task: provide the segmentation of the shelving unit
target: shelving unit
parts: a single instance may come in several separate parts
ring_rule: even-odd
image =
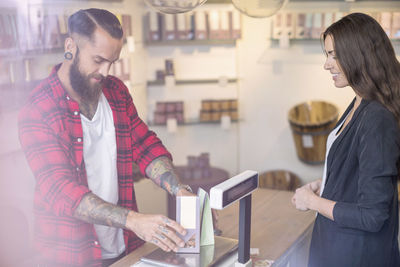
[[[225,39],[222,39],[218,40],[184,40],[164,41],[146,41],[146,46],[175,46],[196,45],[209,45],[213,46],[224,45],[235,45],[236,43],[236,39],[229,39],[223,40]]]
[[[220,80],[218,79],[194,79],[192,80],[175,80],[175,84],[177,85],[181,85],[200,84],[218,84]],[[165,85],[165,81],[161,80],[156,80],[152,81],[148,81],[147,83],[147,86],[161,86]],[[227,82],[230,83],[235,83],[239,80],[236,78],[228,78]]]
[[[202,125],[218,125],[222,123],[219,121],[209,121],[205,122],[198,120],[189,120],[191,121],[186,121],[183,123],[177,125],[180,126],[185,126]],[[166,125],[164,124],[155,124],[150,122],[146,124],[150,126],[157,126],[166,127]],[[231,123],[239,123],[242,121],[240,120],[231,120]]]

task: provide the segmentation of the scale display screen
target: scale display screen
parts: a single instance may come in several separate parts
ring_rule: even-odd
[[[237,200],[241,198],[258,187],[258,174],[254,174],[253,176],[238,184],[228,189],[223,192],[223,206],[226,206]]]

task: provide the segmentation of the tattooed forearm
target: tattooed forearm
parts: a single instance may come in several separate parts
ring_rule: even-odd
[[[126,228],[126,221],[129,210],[125,208],[106,202],[94,194],[92,193],[87,193],[82,199],[80,203],[74,213],[74,217],[89,223],[121,228]]]
[[[178,185],[178,178],[175,172],[174,172],[172,163],[170,159],[166,157],[159,157],[151,162],[146,169],[146,175],[151,179],[158,185],[164,189],[171,194],[176,195],[179,188]]]

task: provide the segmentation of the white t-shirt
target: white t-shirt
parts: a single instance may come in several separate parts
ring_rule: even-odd
[[[345,119],[334,129],[332,130],[328,136],[326,146],[326,153],[324,167],[323,176],[321,184],[320,192],[320,196],[322,196],[322,195],[325,185],[327,177],[327,161],[330,149],[335,140],[337,139],[342,132],[338,135],[337,134],[337,133],[344,123],[346,120],[348,115],[349,115],[348,113]]]
[[[104,94],[101,94],[95,115],[91,120],[87,119],[84,115],[80,114],[81,118],[83,133],[83,154],[87,175],[89,189],[103,200],[116,205],[118,201],[118,190],[117,155],[115,129],[113,120],[113,116],[111,108]],[[102,250],[102,258],[107,259],[117,257],[125,250],[125,246],[122,229],[95,224],[94,227],[98,237]]]

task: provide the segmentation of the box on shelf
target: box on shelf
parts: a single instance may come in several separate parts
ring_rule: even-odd
[[[214,111],[215,110],[211,111],[211,121],[214,122],[218,122],[221,118],[221,111],[218,110]]]
[[[231,30],[230,25],[231,27],[230,16],[230,12],[226,10],[221,10],[220,13],[220,38],[218,39],[231,39]]]
[[[231,38],[235,40],[241,38],[241,16],[239,12],[240,11],[235,10],[231,12],[231,26],[232,24],[231,31]]]
[[[200,117],[200,122],[216,122],[220,121],[222,116],[230,116],[232,120],[238,120],[238,103],[236,99],[222,99],[220,100],[203,100],[201,104]]]
[[[207,18],[206,13],[203,11],[196,11],[194,15],[194,28],[195,30],[194,39],[199,40],[203,40],[208,39],[208,35]]]
[[[313,16],[313,20],[311,32],[311,38],[315,39],[319,39],[324,29],[323,24],[323,22],[324,14],[320,13],[314,13]]]
[[[153,11],[151,11],[147,13],[145,17],[145,21],[144,25],[146,25],[147,31],[147,40],[152,42],[153,41],[161,41],[161,30],[160,26],[161,26],[160,16],[157,12]]]
[[[153,11],[148,12],[144,18],[144,28],[146,40],[151,43],[174,41],[203,40],[235,40],[241,38],[241,17],[239,12],[235,10],[224,9],[220,10],[210,9],[199,9],[191,13],[173,14],[158,14]]]
[[[288,35],[292,39],[320,39],[321,35],[325,30],[328,27],[333,23],[339,20],[349,13],[343,12],[298,12],[279,12],[273,16],[272,27],[271,39],[279,39],[284,35]],[[400,39],[400,12],[365,12],[373,17],[379,23],[390,38],[395,39]]]
[[[172,14],[161,14],[161,32],[162,40],[167,41],[171,41],[178,40],[177,35],[177,26],[176,15]]]
[[[392,23],[391,38],[396,39],[400,39],[400,12],[393,12]]]
[[[201,110],[200,113],[200,121],[203,122],[207,122],[211,121],[211,111],[207,110]]]
[[[178,124],[180,124],[184,123],[184,114],[183,101],[176,101],[172,102],[157,102],[156,105],[156,109],[154,112],[154,118],[153,123],[155,124],[162,125],[166,125],[167,120],[172,118],[177,120]]]
[[[177,39],[180,40],[192,40],[194,37],[193,20],[193,14],[181,13],[176,15],[177,17]]]
[[[165,62],[165,75],[169,75],[173,76],[175,74],[174,71],[174,67],[173,60],[171,59],[166,59]]]
[[[306,14],[304,13],[298,13],[296,17],[295,33],[294,36],[295,39],[304,39],[305,37],[305,28]]]
[[[382,12],[380,15],[380,20],[379,22],[382,27],[386,33],[390,38],[391,34],[392,18],[392,13],[390,12]]]
[[[128,36],[132,36],[132,29],[131,16],[129,15],[122,14],[121,17],[121,21],[120,21],[123,31],[123,39],[124,37],[125,41]]]
[[[211,176],[209,153],[201,153],[200,156],[187,156],[187,166],[184,171],[185,173],[184,172],[185,179],[198,179],[207,178]]]

